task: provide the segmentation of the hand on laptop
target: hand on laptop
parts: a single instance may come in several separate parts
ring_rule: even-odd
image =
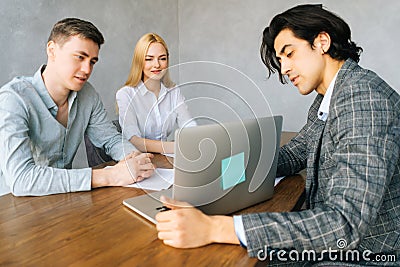
[[[164,244],[178,248],[191,248],[203,246],[214,242],[239,244],[239,241],[236,236],[232,217],[224,216],[210,216],[205,214],[188,203],[178,201],[162,196],[160,199],[166,207],[170,208],[171,210],[161,212],[156,215],[158,236],[159,239],[163,240]]]

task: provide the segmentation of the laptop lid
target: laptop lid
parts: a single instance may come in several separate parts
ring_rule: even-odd
[[[173,197],[178,200],[185,201],[197,207],[207,214],[228,214],[266,200],[272,197],[273,193],[282,124],[282,116],[275,116],[244,120],[242,121],[183,128],[176,131]]]
[[[269,199],[273,194],[282,125],[282,116],[272,116],[225,123],[213,124],[177,129],[175,136],[174,183],[173,188],[167,192],[161,191],[124,200],[123,204],[132,209],[147,219],[155,223],[154,217],[159,211],[162,205],[158,200],[161,195],[171,195],[175,199],[188,202],[200,209],[207,214],[228,214]]]

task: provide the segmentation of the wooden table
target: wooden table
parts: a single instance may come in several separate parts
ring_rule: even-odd
[[[153,266],[252,266],[257,263],[257,259],[248,257],[246,250],[236,245],[214,244],[194,249],[177,249],[166,246],[158,239],[155,226],[123,206],[122,201],[127,198],[142,194],[143,190],[132,188],[114,187],[96,189],[89,192],[68,193],[41,197],[15,197],[10,194],[0,197],[0,266]],[[249,208],[241,212],[270,211],[290,211],[299,207],[304,189],[304,179],[300,174],[286,178],[277,185],[273,198],[265,202]]]

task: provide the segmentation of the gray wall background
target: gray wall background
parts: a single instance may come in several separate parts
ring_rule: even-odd
[[[125,82],[130,66],[134,46],[139,37],[147,32],[158,32],[166,41],[170,49],[172,77],[182,88],[194,116],[207,117],[217,120],[226,121],[237,117],[244,118],[256,115],[280,114],[284,116],[284,130],[297,132],[305,122],[308,108],[315,95],[301,96],[293,85],[281,85],[276,75],[269,79],[266,78],[267,71],[260,61],[259,50],[262,32],[274,15],[298,4],[305,3],[322,3],[330,10],[338,14],[348,22],[353,32],[353,39],[364,48],[360,64],[377,72],[391,85],[399,91],[400,87],[400,79],[398,73],[397,53],[400,36],[397,26],[400,22],[400,0],[354,0],[350,1],[326,0],[322,1],[270,0],[197,0],[155,0],[151,1],[137,0],[96,1],[72,0],[66,1],[44,0],[2,0],[0,4],[0,29],[1,61],[0,84],[4,84],[17,75],[31,75],[46,61],[45,46],[52,25],[61,18],[72,16],[90,20],[102,31],[106,40],[100,52],[100,62],[96,65],[90,81],[100,93],[111,120],[116,118],[115,105],[115,92]],[[86,167],[85,153],[81,146],[75,161],[75,167]]]

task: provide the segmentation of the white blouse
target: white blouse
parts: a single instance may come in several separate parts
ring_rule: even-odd
[[[141,81],[136,87],[125,86],[116,92],[116,99],[119,111],[119,122],[121,126],[123,136],[129,140],[134,136],[148,139],[165,141],[175,128],[176,124],[180,128],[185,127],[196,126],[196,122],[192,118],[188,110],[184,97],[181,93],[179,87],[167,88],[161,83],[161,87],[158,100],[155,94],[147,89]]]

